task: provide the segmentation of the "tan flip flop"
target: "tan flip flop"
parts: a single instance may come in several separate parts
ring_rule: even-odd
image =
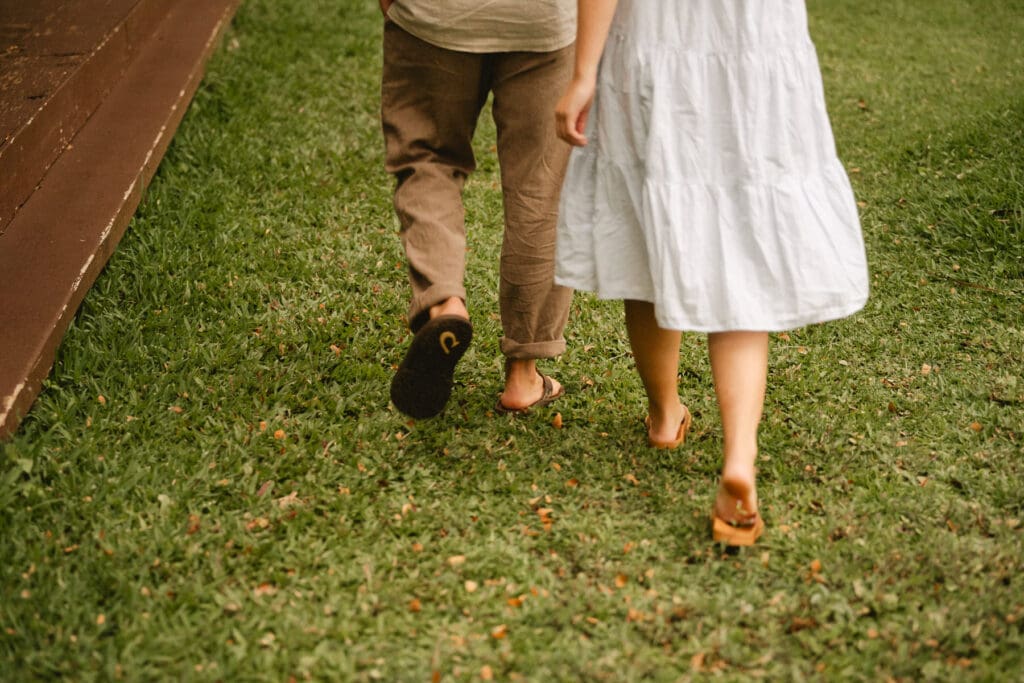
[[[713,512],[712,517],[712,535],[715,542],[724,544],[728,546],[752,546],[764,531],[764,523],[759,514],[755,514],[749,522],[739,523],[727,522]]]
[[[674,441],[659,441],[652,439],[649,435],[651,427],[651,420],[649,414],[645,419],[644,424],[648,431],[648,445],[653,448],[660,449],[673,449],[683,444],[692,423],[692,415],[687,407],[683,405],[684,414]]]

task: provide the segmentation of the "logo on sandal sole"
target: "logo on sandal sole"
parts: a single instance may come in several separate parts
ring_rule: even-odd
[[[439,342],[444,354],[449,355],[453,349],[459,345],[459,342],[454,332],[446,331],[441,334],[439,338]]]

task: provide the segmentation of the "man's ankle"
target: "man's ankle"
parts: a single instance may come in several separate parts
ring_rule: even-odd
[[[443,315],[452,315],[468,319],[469,317],[468,310],[463,300],[458,297],[451,297],[440,303],[430,307],[429,312],[430,319]]]
[[[536,361],[532,359],[506,359],[505,372],[506,385],[516,382],[525,383],[532,382],[537,373],[536,368]]]

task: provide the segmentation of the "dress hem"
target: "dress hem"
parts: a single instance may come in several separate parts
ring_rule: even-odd
[[[869,297],[867,293],[857,298],[835,305],[812,309],[792,316],[783,321],[754,321],[746,320],[720,321],[716,323],[701,322],[675,317],[666,317],[658,314],[658,306],[652,295],[648,292],[600,289],[592,282],[555,277],[556,284],[580,291],[591,292],[601,301],[623,300],[636,300],[652,303],[655,307],[655,317],[660,328],[686,332],[709,333],[737,331],[752,331],[781,332],[849,317],[863,309]]]

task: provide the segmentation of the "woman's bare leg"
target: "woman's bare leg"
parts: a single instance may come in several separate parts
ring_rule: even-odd
[[[659,442],[672,442],[676,440],[686,409],[680,401],[677,381],[681,332],[662,329],[657,324],[652,303],[627,299],[624,303],[627,330],[636,365],[645,388],[649,403],[648,412],[650,419],[649,439]]]
[[[755,462],[758,450],[757,441],[758,426],[762,416],[766,387],[768,352],[768,334],[763,332],[723,332],[709,334],[709,353],[723,429],[724,445],[722,477],[715,504],[716,514],[726,522],[742,522],[753,517],[758,510],[756,487]]]

